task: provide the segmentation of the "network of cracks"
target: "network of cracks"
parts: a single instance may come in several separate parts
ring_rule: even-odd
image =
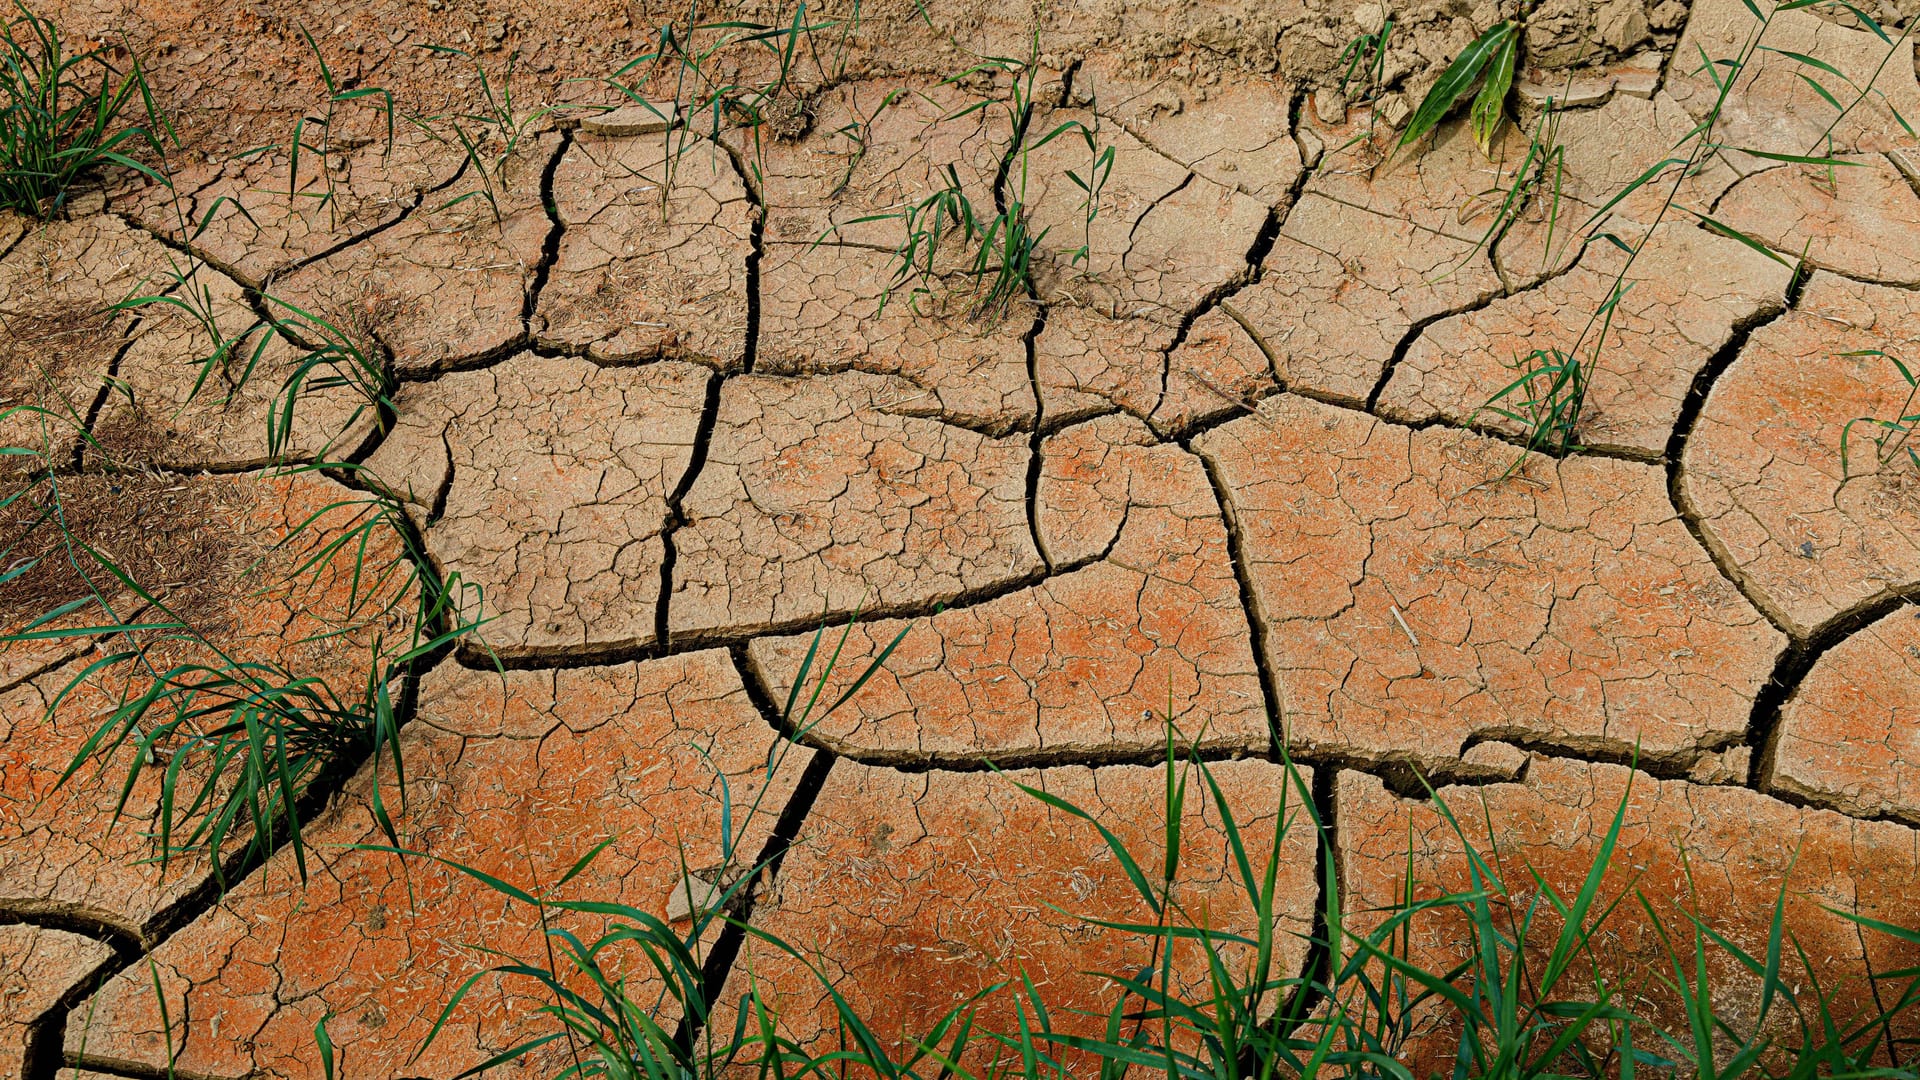
[[[96,442],[72,446],[77,491],[104,450],[150,465],[141,498],[174,499],[220,535],[176,539],[208,568],[196,611],[231,646],[360,678],[353,644],[311,634],[346,581],[263,595],[250,581],[300,521],[316,546],[356,488],[397,495],[435,572],[482,587],[491,622],[404,679],[405,844],[522,883],[554,878],[607,835],[617,840],[571,888],[667,915],[683,872],[719,864],[723,797],[738,848],[774,860],[740,913],[806,952],[882,1030],[906,1029],[1019,966],[1069,1000],[1090,1002],[1138,944],[1060,913],[1125,914],[1130,886],[1096,833],[1017,790],[1015,779],[1081,804],[1141,851],[1156,851],[1168,725],[1200,750],[1245,830],[1289,816],[1277,912],[1301,967],[1328,866],[1303,804],[1315,809],[1351,911],[1391,902],[1412,859],[1434,881],[1458,875],[1458,846],[1424,797],[1431,782],[1476,835],[1544,873],[1585,864],[1621,799],[1630,804],[1623,862],[1742,933],[1760,932],[1788,869],[1795,928],[1836,973],[1882,970],[1893,962],[1822,905],[1896,921],[1919,894],[1920,480],[1897,461],[1840,464],[1841,427],[1905,399],[1879,355],[1920,339],[1920,154],[1878,138],[1881,106],[1920,116],[1909,55],[1835,141],[1859,167],[1824,171],[1727,154],[1685,180],[1679,200],[1764,240],[1785,262],[1637,197],[1574,229],[1695,125],[1710,87],[1662,63],[1624,63],[1561,118],[1568,168],[1558,215],[1535,208],[1488,244],[1481,204],[1494,170],[1462,130],[1384,169],[1364,111],[1330,124],[1294,89],[1253,80],[1185,101],[1088,60],[1065,73],[1047,119],[1097,123],[1116,161],[1097,219],[1075,216],[1067,139],[1036,151],[1021,194],[1047,235],[1031,293],[991,319],[886,293],[899,223],[872,218],[950,173],[985,207],[1008,198],[1007,133],[936,86],[873,120],[860,156],[832,140],[892,87],[850,80],[825,91],[804,137],[691,143],[568,124],[524,144],[497,210],[440,209],[471,166],[427,141],[363,147],[328,164],[329,209],[258,199],[244,217],[220,201],[271,188],[270,165],[219,164],[180,179],[187,211],[138,186],[44,228],[10,223],[0,302],[49,390],[79,404]],[[518,1041],[538,1004],[531,987],[489,983],[417,1061],[438,1011],[490,948],[533,947],[539,925],[463,875],[376,852],[372,764],[334,784],[308,828],[305,881],[286,848],[259,864],[145,863],[152,791],[136,789],[116,823],[117,773],[56,785],[100,701],[47,705],[106,643],[72,639],[1,653],[0,1072],[48,1076],[63,1061],[119,1076],[317,1076],[316,1020],[365,1075],[451,1075]],[[223,310],[322,309],[363,335],[397,382],[390,413],[368,414],[340,387],[308,394],[288,446],[351,467],[295,474],[269,468],[273,376],[220,396],[196,394],[193,327],[165,306],[106,321],[91,313],[184,259]],[[1526,453],[1523,433],[1478,408],[1529,348],[1578,335],[1620,275],[1621,246],[1584,240],[1600,230],[1645,245],[1610,327],[1574,455]],[[831,1016],[813,972],[726,929],[711,943],[710,981],[754,978],[805,1040]],[[1825,122],[1799,81],[1762,72],[1729,114],[1756,148],[1790,154]],[[830,700],[898,637],[889,661],[845,707],[798,730],[782,710],[816,632],[857,616],[825,690]],[[1220,927],[1245,926],[1215,811],[1192,803],[1184,889]],[[1880,54],[1811,14],[1784,28],[1874,79]],[[1679,54],[1743,16],[1739,2],[1698,3]]]

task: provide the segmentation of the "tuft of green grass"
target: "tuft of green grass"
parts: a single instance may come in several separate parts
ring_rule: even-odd
[[[71,55],[56,24],[29,11],[22,0],[14,0],[15,16],[0,25],[0,207],[45,220],[62,211],[70,191],[86,174],[107,166],[125,167],[162,183],[160,174],[131,156],[142,145],[157,147],[163,125],[138,60],[130,58],[124,71],[113,65],[114,50],[105,44]],[[148,125],[127,122],[127,116],[135,105],[143,106]]]
[[[40,445],[0,446],[0,457],[17,470],[0,507],[33,506],[28,534],[51,530],[52,543],[28,545],[23,535],[6,538],[4,582],[59,559],[76,582],[0,643],[70,639],[101,643],[94,658],[69,679],[48,707],[50,715],[85,690],[106,696],[107,705],[59,780],[64,785],[89,764],[121,775],[115,823],[143,778],[157,777],[158,804],[151,826],[155,860],[163,865],[189,854],[206,854],[220,884],[238,852],[243,863],[263,857],[287,840],[305,873],[301,832],[305,801],[325,779],[360,760],[385,758],[400,773],[396,695],[419,661],[480,630],[484,600],[474,585],[434,570],[403,507],[386,495],[352,496],[317,510],[277,542],[290,569],[265,589],[333,596],[341,602],[322,613],[306,642],[351,641],[366,653],[351,682],[288,662],[238,654],[218,644],[108,552],[87,542],[69,524],[63,471],[72,461],[59,448],[73,440],[98,452],[99,468],[121,470],[86,429],[84,416],[43,403],[26,403],[0,412],[12,432],[37,431]],[[291,347],[298,357],[268,412],[268,444],[275,459],[286,455],[303,403],[314,391],[349,386],[377,413],[389,408],[390,372],[371,340],[270,295],[259,296],[261,315],[239,333],[221,325],[199,261],[173,262],[161,282],[141,282],[110,310],[135,312],[152,305],[177,307],[196,321],[210,340],[193,393],[213,384],[234,393],[260,375],[267,348]],[[108,98],[93,98],[91,115],[112,118],[137,93],[151,111],[137,62]],[[359,465],[326,461],[324,449],[313,463],[284,467],[280,475],[323,469],[352,478]],[[41,19],[12,24],[37,31],[49,55],[57,55],[57,34]],[[67,93],[81,59],[67,59],[58,89]],[[347,96],[329,81],[335,105],[360,99]],[[165,144],[154,141],[158,162],[165,169]],[[153,130],[172,130],[155,111]],[[23,562],[8,553],[39,552]],[[171,189],[169,176],[148,172]],[[104,63],[102,52],[83,59]]]
[[[186,854],[206,853],[222,886],[227,853],[237,846],[249,862],[290,841],[303,878],[302,804],[314,784],[344,765],[385,754],[397,776],[403,779],[395,695],[415,663],[479,629],[476,594],[456,577],[443,580],[421,568],[429,565],[396,501],[376,495],[341,500],[317,509],[277,543],[298,560],[274,588],[325,590],[345,586],[344,604],[301,643],[368,635],[362,681],[352,685],[275,660],[241,656],[210,640],[105,553],[72,534],[55,514],[67,557],[80,567],[92,594],[62,606],[69,610],[93,603],[111,614],[110,595],[131,596],[135,617],[103,625],[37,630],[48,618],[0,641],[105,636],[102,654],[72,676],[47,707],[50,716],[85,687],[118,686],[92,734],[79,746],[59,782],[64,785],[88,765],[124,764],[116,821],[147,771],[158,773],[158,803],[152,825],[156,859],[163,867]],[[374,816],[393,834],[376,791]],[[349,519],[319,532],[323,522],[345,514]],[[398,537],[400,555],[382,557]],[[399,640],[386,638],[387,627],[398,628]]]
[[[1882,350],[1874,349],[1841,353],[1839,357],[1882,357],[1891,364],[1905,385],[1907,395],[1892,417],[1860,416],[1850,420],[1843,426],[1840,439],[1840,454],[1844,478],[1851,476],[1849,442],[1854,426],[1865,423],[1873,432],[1875,464],[1884,469],[1890,462],[1904,454],[1916,471],[1920,471],[1920,455],[1910,443],[1911,436],[1920,424],[1920,412],[1915,409],[1916,398],[1920,398],[1920,382],[1909,367],[1897,357]]]
[[[736,809],[726,777],[721,775],[719,894],[710,896],[681,849],[679,877],[693,903],[688,928],[682,932],[648,911],[615,901],[566,898],[564,890],[614,842],[610,836],[591,849],[550,886],[526,889],[464,864],[391,845],[353,845],[353,849],[390,853],[404,859],[429,859],[466,876],[512,903],[532,907],[547,940],[541,956],[531,959],[506,956],[481,943],[469,947],[501,961],[468,977],[447,1000],[415,1057],[426,1052],[478,983],[492,976],[530,982],[551,1000],[540,1009],[550,1028],[460,1074],[471,1077],[507,1064],[551,1043],[565,1040],[571,1061],[558,1076],[661,1080],[697,1080],[740,1070],[799,1079],[823,1064],[779,1033],[776,1013],[752,990],[743,998],[730,1039],[710,1024],[719,1005],[703,974],[712,931],[733,924],[797,958],[800,953],[736,918],[767,865],[739,846],[755,820],[781,812],[761,802],[776,785],[767,782],[744,808]],[[826,627],[817,630],[782,709],[782,728],[792,736],[775,744],[764,773],[770,782],[801,737],[851,699],[884,664],[908,631],[904,629],[839,697],[821,707],[826,686],[855,621],[850,618],[830,653],[822,655]],[[868,1031],[860,1050],[840,1057],[843,1065],[865,1066],[884,1076],[900,1075]],[[569,915],[606,920],[604,932],[586,939],[562,923]],[[841,999],[842,1013],[854,1030],[866,1031]],[[643,977],[659,985],[643,991],[637,981]]]
[[[966,318],[989,323],[1002,317],[1016,300],[1033,295],[1034,262],[1051,227],[1032,229],[1029,195],[1033,154],[1056,139],[1078,136],[1087,150],[1085,171],[1066,169],[1066,177],[1082,194],[1078,209],[1083,223],[1082,245],[1069,255],[1069,265],[1085,264],[1092,255],[1092,228],[1100,212],[1101,194],[1115,166],[1115,147],[1101,144],[1098,124],[1069,119],[1038,135],[1034,133],[1040,40],[1036,31],[1025,58],[974,54],[974,64],[942,80],[941,86],[970,86],[981,81],[1004,89],[942,114],[934,123],[946,123],[985,113],[997,113],[1011,134],[995,181],[992,213],[974,205],[951,162],[935,173],[941,185],[917,201],[844,223],[848,225],[887,220],[900,220],[904,231],[892,254],[892,272],[877,309],[883,312],[896,292],[907,289],[915,315],[958,308]],[[835,225],[815,240],[818,245],[843,226]],[[940,252],[958,250],[958,259],[941,261]],[[918,5],[922,19],[933,25],[924,5]]]
[[[428,44],[418,47],[439,58],[467,66],[473,74],[478,97],[467,110],[422,116],[406,115],[406,119],[430,137],[444,144],[449,141],[441,129],[450,131],[478,185],[433,209],[438,213],[475,199],[485,202],[497,226],[503,222],[506,211],[503,203],[512,194],[519,151],[528,139],[543,130],[546,120],[578,106],[564,103],[544,103],[525,109],[514,88],[519,51],[510,52],[502,68],[491,75],[475,54],[451,46]]]

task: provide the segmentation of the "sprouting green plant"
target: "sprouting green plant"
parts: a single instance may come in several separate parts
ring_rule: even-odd
[[[385,120],[385,154],[391,154],[395,131],[395,108],[392,94],[382,87],[343,87],[335,77],[313,35],[303,26],[300,32],[319,67],[325,94],[320,114],[316,116],[302,114],[295,122],[288,145],[289,163],[287,197],[290,207],[299,198],[313,199],[332,216],[335,211],[336,191],[333,172],[326,161],[335,149],[335,123],[341,106],[361,104],[373,109]],[[301,156],[305,152],[320,157],[319,173],[325,188],[318,193],[302,191],[299,182]],[[308,128],[318,129],[317,140],[308,135]]]
[[[805,0],[795,6],[792,16],[769,24],[742,20],[701,22],[699,0],[690,0],[684,18],[658,27],[653,48],[623,65],[603,82],[630,102],[653,113],[663,125],[665,170],[660,187],[664,211],[679,163],[694,143],[703,139],[718,143],[729,128],[744,129],[749,145],[747,165],[756,183],[764,183],[765,131],[798,119],[807,106],[794,93],[796,64],[804,43],[820,78],[837,82],[844,74],[850,38],[861,20],[862,0],[855,0],[847,17],[810,22]],[[771,61],[772,75],[748,77],[741,72],[755,69],[754,60]],[[665,91],[665,100],[652,100],[644,90]],[[831,37],[822,55],[822,38]]]
[[[161,136],[159,115],[138,59],[130,59],[124,73],[113,66],[111,47],[104,45],[69,56],[57,25],[29,10],[22,0],[13,0],[18,15],[0,25],[0,206],[33,217],[47,219],[63,208],[69,190],[89,171],[110,165],[126,168],[161,182],[161,174],[130,155],[143,146],[156,148]],[[124,116],[137,99],[150,122],[145,126],[126,122]]]
[[[1000,318],[1014,300],[1031,293],[1034,258],[1049,229],[1033,230],[1028,199],[1032,154],[1056,139],[1078,132],[1088,148],[1091,162],[1084,176],[1069,169],[1068,177],[1083,193],[1084,244],[1071,261],[1076,264],[1090,257],[1092,225],[1099,212],[1100,193],[1112,171],[1113,147],[1100,147],[1096,128],[1070,118],[1037,137],[1031,131],[1036,110],[1035,87],[1039,72],[1039,36],[1034,34],[1026,58],[975,55],[976,63],[942,81],[942,86],[957,86],[984,79],[997,86],[1004,78],[1007,89],[942,114],[934,123],[949,123],[978,114],[999,113],[1011,134],[993,185],[994,211],[991,216],[973,205],[952,163],[935,172],[942,185],[918,201],[832,226],[815,241],[816,245],[847,225],[894,219],[903,222],[903,236],[893,252],[893,274],[881,297],[881,311],[896,291],[911,284],[915,313],[925,314],[919,302],[932,298],[944,302],[959,296],[970,319],[989,321]],[[938,264],[937,253],[957,242],[966,254],[956,265]],[[932,25],[924,4],[918,7],[922,18]],[[950,279],[962,283],[958,290],[945,286]]]
[[[1079,209],[1083,225],[1081,246],[1069,254],[1070,265],[1084,265],[1090,261],[1093,246],[1092,231],[1100,212],[1102,193],[1114,167],[1116,148],[1112,143],[1102,145],[1099,140],[1099,114],[1096,106],[1090,104],[1089,109],[1094,119],[1091,124],[1076,122],[1074,132],[1085,146],[1088,158],[1084,173],[1069,169],[1065,176],[1083,195]]]
[[[197,397],[214,373],[227,370],[236,353],[260,327],[255,321],[241,333],[231,333],[222,324],[221,311],[204,263],[190,256],[184,261],[170,248],[167,252],[168,270],[156,280],[144,279],[136,285],[134,291],[111,307],[112,311],[139,313],[149,308],[173,309],[182,313],[207,337],[209,346],[194,384],[188,395],[188,401]]]
[[[1881,469],[1903,453],[1916,470],[1920,470],[1920,455],[1910,444],[1911,435],[1920,422],[1920,413],[1915,410],[1916,397],[1920,397],[1920,384],[1909,367],[1898,358],[1882,350],[1873,349],[1841,353],[1839,357],[1883,357],[1892,365],[1906,386],[1907,393],[1901,405],[1891,417],[1861,416],[1851,419],[1843,426],[1840,439],[1840,449],[1843,477],[1851,476],[1849,442],[1854,425],[1865,423],[1875,430],[1873,438],[1876,464]]]
[[[1449,64],[1412,114],[1397,144],[1402,149],[1434,130],[1459,102],[1478,87],[1470,109],[1470,123],[1475,141],[1489,157],[1505,116],[1507,98],[1512,86],[1519,42],[1523,36],[1522,24],[1516,20],[1503,20],[1486,31]]]
[[[1388,16],[1376,32],[1359,34],[1348,42],[1335,63],[1345,65],[1339,89],[1344,98],[1358,76],[1359,82],[1354,100],[1366,101],[1377,95],[1385,86],[1385,67],[1388,49],[1396,22]]]
[[[648,911],[614,901],[565,898],[566,888],[614,841],[610,836],[588,851],[550,886],[526,889],[474,868],[393,845],[354,845],[352,849],[391,853],[404,859],[427,858],[465,875],[509,901],[532,908],[546,940],[541,956],[530,961],[506,956],[479,942],[471,947],[502,962],[470,975],[448,999],[415,1057],[426,1052],[476,984],[493,975],[530,981],[552,999],[540,1009],[551,1028],[473,1067],[466,1075],[480,1074],[563,1038],[572,1047],[571,1062],[559,1076],[673,1080],[703,1080],[733,1068],[770,1070],[761,1075],[805,1076],[810,1055],[777,1032],[777,1017],[755,991],[743,996],[731,1039],[710,1024],[717,1002],[703,975],[711,931],[729,923],[799,959],[799,953],[762,931],[741,924],[735,914],[768,864],[740,847],[755,821],[779,811],[763,804],[773,780],[799,739],[852,698],[884,664],[908,631],[904,628],[845,691],[821,709],[822,697],[855,621],[850,618],[829,656],[820,656],[826,628],[818,630],[798,669],[780,716],[785,737],[772,748],[757,792],[738,815],[726,774],[717,775],[723,793],[717,829],[722,862],[712,895],[690,869],[684,846],[680,849],[679,874],[690,901],[689,925],[683,933]],[[609,920],[601,935],[586,941],[559,921],[568,914]],[[865,1043],[844,1063],[858,1065],[866,1053],[885,1055],[868,1031]],[[633,980],[642,972],[662,984],[644,996]],[[835,993],[842,1014],[862,1033],[866,1028]],[[684,1022],[702,1033],[698,1042],[675,1031]],[[929,1038],[939,1043],[945,1024]]]
[[[514,81],[519,52],[510,52],[496,80],[474,54],[450,46],[427,44],[418,46],[433,55],[469,65],[477,87],[478,98],[467,111],[406,118],[431,137],[445,142],[438,129],[442,125],[450,129],[479,185],[435,208],[437,213],[474,199],[485,201],[497,226],[505,217],[504,201],[512,194],[517,153],[527,138],[540,130],[540,125],[549,117],[578,106],[567,104],[545,104],[526,110],[515,96]]]
[[[963,245],[970,244],[981,230],[971,201],[966,194],[954,166],[945,166],[946,181],[926,197],[895,211],[852,219],[848,225],[898,218],[904,223],[903,237],[893,253],[893,274],[881,293],[875,316],[884,312],[895,292],[904,287],[910,288],[910,305],[918,312],[921,298],[932,296],[943,270],[939,254],[955,237]],[[814,242],[823,242],[832,229]]]
[[[269,455],[280,460],[292,445],[299,407],[307,396],[344,387],[360,400],[353,415],[340,425],[341,432],[352,428],[364,412],[391,409],[392,378],[367,328],[360,327],[343,328],[333,321],[270,294],[262,294],[268,333],[261,333],[245,370],[238,375],[236,385],[246,383],[269,348],[282,342],[293,347],[299,357],[285,377],[268,417]]]

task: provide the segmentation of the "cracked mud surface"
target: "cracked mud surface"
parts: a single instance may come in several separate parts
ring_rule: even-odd
[[[173,189],[119,181],[43,227],[0,215],[0,414],[0,434],[105,511],[91,535],[224,648],[362,683],[370,640],[410,628],[395,614],[355,621],[343,566],[298,589],[275,583],[385,493],[399,506],[376,558],[452,582],[488,621],[392,683],[407,780],[361,753],[313,799],[303,884],[286,845],[219,894],[204,856],[145,863],[158,794],[149,770],[112,826],[121,765],[54,782],[132,679],[86,666],[136,645],[164,664],[203,657],[175,634],[86,629],[155,610],[127,589],[48,625],[79,633],[0,646],[0,1080],[47,1080],[59,1059],[99,1076],[322,1077],[312,1029],[323,1015],[353,1074],[454,1076],[537,1029],[532,985],[485,977],[423,1058],[411,1060],[451,993],[497,949],[535,956],[538,915],[439,863],[337,845],[384,845],[375,792],[405,846],[525,885],[550,883],[610,835],[569,896],[623,902],[673,925],[724,886],[723,806],[736,865],[781,856],[734,909],[797,947],[890,1039],[1025,966],[1059,1015],[1111,1001],[1095,971],[1137,964],[1136,941],[1056,912],[1141,916],[1096,831],[1013,787],[1016,780],[1080,804],[1156,863],[1167,721],[1198,742],[1247,834],[1291,814],[1277,890],[1283,978],[1300,974],[1322,884],[1306,801],[1327,821],[1351,912],[1395,895],[1411,836],[1422,882],[1465,880],[1449,830],[1407,795],[1429,776],[1478,842],[1484,798],[1516,881],[1530,865],[1566,894],[1632,777],[1626,855],[1664,902],[1684,894],[1682,851],[1728,934],[1750,948],[1797,844],[1788,921],[1840,981],[1914,961],[1866,949],[1822,904],[1900,922],[1920,894],[1920,659],[1920,470],[1871,420],[1915,412],[1896,364],[1920,362],[1920,151],[1892,116],[1920,117],[1912,52],[1802,10],[1782,14],[1767,44],[1828,59],[1871,94],[1831,132],[1832,170],[1766,158],[1822,152],[1833,111],[1785,62],[1761,65],[1731,93],[1726,152],[1607,207],[1697,123],[1716,91],[1683,57],[1738,48],[1741,0],[1539,6],[1516,98],[1529,125],[1548,96],[1563,102],[1561,204],[1496,215],[1532,130],[1509,125],[1487,158],[1459,122],[1396,154],[1395,99],[1484,28],[1481,12],[1401,11],[1382,100],[1347,102],[1335,86],[1360,11],[1065,3],[1043,13],[1052,35],[1025,124],[961,64],[946,31],[997,55],[1024,49],[1023,13],[926,27],[879,3],[841,71],[815,70],[764,131],[725,116],[717,137],[563,110],[479,151],[353,110],[294,168],[284,141],[314,101],[295,17],[283,0],[213,8],[65,3],[90,33],[128,21],[166,100],[188,100]],[[521,43],[523,104],[614,57],[651,23],[600,1],[329,11],[315,31],[335,74],[449,116],[477,107],[470,68],[414,46],[454,41],[493,65]],[[900,274],[905,209],[953,184],[982,223],[1019,201],[1036,236],[1031,285],[986,310],[957,233]],[[1599,345],[1575,453],[1523,455],[1524,430],[1481,409],[1529,350]],[[827,1035],[831,1007],[804,968],[732,930],[715,961],[734,1001],[749,970],[803,1042]],[[1247,928],[1211,799],[1188,799],[1183,890],[1223,927]],[[18,633],[70,581],[56,559],[0,586],[0,627]],[[835,648],[824,706],[899,641],[855,698],[825,716],[781,717],[823,623],[802,703]],[[366,361],[304,380],[291,428],[269,440],[290,376],[325,344]],[[1644,974],[1654,941],[1636,912],[1596,949],[1604,964]],[[202,298],[230,353],[178,303],[114,307],[136,296]],[[1080,133],[1114,152],[1096,198],[1077,185],[1099,161]],[[236,29],[230,56],[206,50],[211,25]],[[564,1067],[555,1044],[510,1073]],[[31,493],[0,518],[18,527],[43,504]],[[1613,320],[1582,335],[1621,277]],[[1750,233],[1783,264],[1701,221]]]
[[[1009,774],[903,773],[841,760],[830,774],[772,889],[755,909],[754,925],[790,944],[847,994],[882,1039],[923,1030],[974,993],[1021,971],[1059,996],[1062,1029],[1098,1034],[1105,972],[1128,971],[1151,961],[1146,941],[1082,923],[1066,913],[1098,910],[1119,921],[1153,918],[1096,832],[1014,788],[1009,780],[1064,798],[1109,827],[1141,859],[1158,860],[1165,767],[1057,767]],[[1220,764],[1214,772],[1237,823],[1254,835],[1271,837],[1279,813],[1294,822],[1281,846],[1273,915],[1289,954],[1276,961],[1281,971],[1299,965],[1313,906],[1314,839],[1295,790],[1277,765],[1247,760]],[[1246,934],[1251,912],[1245,898],[1222,884],[1235,872],[1216,809],[1196,799],[1183,815],[1191,897],[1211,900],[1212,927]],[[798,1038],[811,1042],[834,1030],[832,1005],[816,978],[798,962],[758,943],[749,957]],[[1174,977],[1183,987],[1205,984],[1204,962],[1196,955]],[[1012,1025],[1010,1002],[1000,998],[979,1017],[985,1024]]]
[[[812,729],[823,744],[857,758],[1003,760],[1040,754],[1149,754],[1163,744],[1166,717],[1187,728],[1207,727],[1204,746],[1259,752],[1270,738],[1245,620],[1216,503],[1199,460],[1177,446],[1158,444],[1138,420],[1112,415],[1046,439],[1037,498],[1039,538],[1056,573],[1041,583],[919,621],[877,620],[856,626],[828,690],[837,697],[903,629],[908,634],[862,694]],[[748,652],[777,699],[784,699],[813,635],[754,640]]]
[[[676,361],[631,368],[603,368],[587,360],[524,353],[492,367],[409,386],[397,396],[395,431],[368,460],[371,474],[384,488],[403,495],[422,513],[427,550],[444,570],[461,575],[486,590],[493,621],[487,637],[506,656],[567,648],[643,644],[654,641],[669,494],[681,482],[694,450],[709,375],[703,367]]]
[[[1042,566],[1026,518],[1025,487],[1030,449],[1024,436],[992,437],[944,422],[931,395],[903,377],[849,372],[811,377],[744,376],[723,385],[704,468],[685,495],[667,623],[672,633],[740,632],[800,623],[861,608],[929,605],[1035,574]]]
[[[85,982],[112,958],[111,946],[75,933],[21,924],[0,926],[0,1075],[21,1076],[27,1064],[28,1041],[39,1022],[71,992],[84,988]]]
[[[1715,913],[1718,929],[1751,955],[1764,955],[1774,902],[1785,882],[1789,918],[1822,984],[1836,990],[1836,1015],[1870,1006],[1867,975],[1912,962],[1911,947],[1887,948],[1887,939],[1862,938],[1855,925],[1824,906],[1884,919],[1909,906],[1920,872],[1911,829],[1890,823],[1858,821],[1831,811],[1792,807],[1743,789],[1657,780],[1622,767],[1534,757],[1522,782],[1442,790],[1476,848],[1501,852],[1494,870],[1515,890],[1532,869],[1569,897],[1582,879],[1624,798],[1628,814],[1602,895],[1614,895],[1631,880],[1650,897],[1667,934],[1684,921],[1683,906]],[[1340,780],[1341,807],[1352,824],[1341,837],[1342,877],[1356,911],[1390,902],[1407,877],[1409,836],[1420,895],[1466,887],[1468,869],[1452,827],[1427,804],[1394,796],[1373,778],[1347,772]],[[1633,995],[1660,1021],[1673,1022],[1681,1007],[1669,987],[1650,976],[1666,963],[1654,926],[1637,907],[1597,937],[1592,951],[1610,983]],[[1715,1007],[1735,1022],[1754,1018],[1759,998],[1758,980],[1726,957],[1715,956]],[[1416,933],[1411,952],[1443,967],[1457,960],[1465,924],[1436,922]],[[1432,1043],[1414,1053],[1431,1060]]]
[[[1522,453],[1508,444],[1443,429],[1412,431],[1348,410],[1286,395],[1264,401],[1257,413],[1202,435],[1195,446],[1218,470],[1243,542],[1256,605],[1268,624],[1268,652],[1293,742],[1374,760],[1406,759],[1432,768],[1458,756],[1475,737],[1540,739],[1562,747],[1679,756],[1738,740],[1752,703],[1785,641],[1716,569],[1666,500],[1663,474],[1654,466],[1609,459],[1526,457],[1516,467],[1516,482],[1486,485]]]
[[[1883,455],[1874,442],[1871,422],[1854,427],[1845,463],[1839,453],[1842,432],[1855,417],[1897,417],[1910,389],[1884,355],[1847,355],[1873,349],[1899,356],[1920,338],[1920,293],[1855,282],[1816,271],[1796,308],[1760,329],[1707,397],[1682,461],[1680,490],[1708,538],[1743,581],[1750,596],[1794,634],[1802,637],[1866,602],[1911,589],[1920,579],[1920,535],[1912,528],[1920,502],[1920,482],[1898,451]]]

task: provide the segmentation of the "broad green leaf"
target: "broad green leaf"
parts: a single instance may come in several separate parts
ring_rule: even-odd
[[[1433,130],[1455,105],[1475,84],[1490,61],[1516,30],[1516,23],[1509,20],[1497,24],[1483,34],[1453,61],[1423,99],[1410,120],[1398,143],[1398,147],[1405,147]]]
[[[1471,107],[1470,122],[1474,139],[1486,157],[1492,159],[1494,141],[1499,132],[1505,113],[1505,102],[1513,80],[1519,34],[1508,33],[1492,60],[1480,90]]]

